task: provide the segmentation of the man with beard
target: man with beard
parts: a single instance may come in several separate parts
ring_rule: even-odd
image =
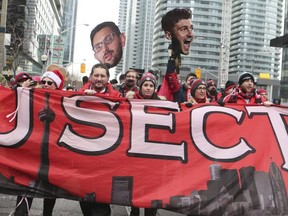
[[[109,70],[106,66],[106,65],[99,63],[100,64],[96,64],[92,67],[90,75],[90,79],[79,91],[86,93],[88,95],[95,95],[93,94],[99,95],[117,97],[121,97],[121,95],[118,91],[114,90],[113,86],[108,82],[110,77]]]
[[[218,93],[216,85],[214,81],[215,80],[209,79],[206,84],[207,92],[207,97],[209,101],[210,102],[214,102],[220,99],[221,97],[221,93]]]
[[[94,56],[96,60],[97,60],[101,63],[106,65],[109,68],[115,67],[118,64],[122,57],[123,52],[123,48],[125,45],[126,37],[124,33],[121,33],[118,27],[114,22],[103,22],[95,27],[91,32],[90,37],[92,48],[94,52]]]
[[[177,78],[177,74],[179,73],[179,67],[181,63],[181,54],[189,55],[191,46],[193,41],[194,37],[193,25],[191,20],[192,16],[192,13],[190,9],[182,9],[176,8],[166,13],[162,18],[161,22],[166,38],[172,41],[168,48],[168,52],[170,49],[169,58],[167,69],[164,81],[162,84],[159,94],[165,96],[168,100],[172,100],[178,102],[183,102],[183,98],[187,99],[190,96],[186,95],[180,95],[180,85]],[[171,96],[163,92],[168,92],[173,95]],[[189,92],[186,91],[186,94],[189,94]],[[170,90],[166,90],[167,87]]]
[[[273,105],[272,104],[272,103],[262,96],[258,94],[256,89],[255,88],[255,79],[254,77],[251,73],[245,72],[239,77],[238,86],[237,88],[233,89],[232,93],[226,96],[223,101],[226,103],[248,104],[263,104],[267,106]]]
[[[137,76],[138,72],[132,69],[130,69],[125,73],[124,78],[124,83],[121,84],[116,86],[115,89],[119,91],[121,93],[122,97],[125,97],[127,92],[130,91],[137,92],[139,89],[137,85]]]

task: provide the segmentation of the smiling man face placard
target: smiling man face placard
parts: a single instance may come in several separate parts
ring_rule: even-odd
[[[123,49],[125,45],[126,39],[125,33],[121,33],[118,27],[114,22],[103,22],[95,27],[91,32],[90,37],[92,48],[94,52],[94,56],[96,60],[97,60],[101,63],[106,65],[109,68],[115,67],[118,64],[122,57],[123,53]]]

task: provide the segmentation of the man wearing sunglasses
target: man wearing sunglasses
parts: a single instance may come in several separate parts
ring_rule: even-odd
[[[91,32],[90,37],[92,48],[94,52],[94,56],[96,60],[97,60],[101,63],[106,65],[109,68],[115,67],[118,64],[122,57],[123,53],[123,47],[125,46],[126,38],[125,34],[120,32],[119,28],[118,27],[114,22],[103,22],[95,27]]]

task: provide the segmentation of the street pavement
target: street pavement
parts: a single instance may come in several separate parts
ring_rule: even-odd
[[[53,216],[81,216],[83,215],[78,201],[69,200],[65,199],[58,199],[57,198],[55,208],[54,206]],[[15,207],[16,201],[16,196],[7,195],[3,194],[0,194],[0,216],[10,216],[10,213],[12,213]],[[39,198],[35,198],[33,201],[31,209],[29,213],[29,216],[42,216],[43,199]],[[129,216],[130,208],[128,207],[113,205],[111,205],[112,212],[111,216]],[[158,216],[185,216],[182,214],[176,213],[164,210],[158,210]],[[142,208],[141,211],[140,216],[144,216],[144,211]]]

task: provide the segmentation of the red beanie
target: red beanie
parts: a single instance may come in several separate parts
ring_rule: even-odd
[[[205,82],[203,80],[199,79],[193,79],[190,84],[191,88],[191,94],[194,98],[196,90],[198,86],[203,85],[206,87]]]
[[[141,90],[141,87],[145,81],[151,81],[153,84],[155,89],[156,87],[156,78],[152,73],[148,72],[146,72],[146,74],[145,72],[141,78],[139,85],[139,86]]]

